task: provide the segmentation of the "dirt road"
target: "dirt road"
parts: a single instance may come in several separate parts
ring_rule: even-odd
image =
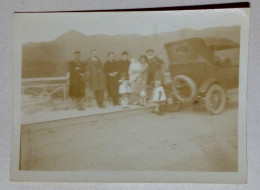
[[[180,112],[172,113],[168,113],[163,116],[155,115],[150,113],[151,108],[127,111],[55,121],[22,126],[21,141],[21,169],[26,170],[164,170],[187,171],[236,171],[237,169],[237,103],[233,103],[228,105],[225,111],[221,114],[213,116],[207,113],[204,108],[200,107],[195,111],[190,107],[183,108]]]

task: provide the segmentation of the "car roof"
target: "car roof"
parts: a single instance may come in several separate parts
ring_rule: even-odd
[[[240,46],[240,44],[239,43],[229,39],[217,37],[207,37],[205,38],[204,39],[205,43],[213,50],[217,51],[222,50],[228,49],[239,48]]]
[[[165,46],[166,48],[173,45],[176,46],[188,43],[191,44],[197,43],[201,42],[199,43],[204,43],[204,40],[201,38],[189,38],[187,39],[186,39],[175,41],[170,42],[165,44]]]
[[[165,44],[165,48],[166,48],[173,45],[176,46],[181,45],[187,43],[191,44],[190,45],[198,43],[204,43],[210,48],[215,51],[223,50],[228,49],[239,48],[240,46],[240,44],[239,43],[229,39],[217,37],[209,37],[201,38],[195,37],[197,38],[190,38],[176,41],[170,42]]]

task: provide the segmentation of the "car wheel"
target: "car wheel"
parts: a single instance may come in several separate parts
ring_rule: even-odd
[[[182,108],[183,104],[180,102],[174,97],[171,97],[167,99],[167,111],[170,112],[176,112],[180,110]]]
[[[205,99],[205,102],[207,111],[208,111],[212,114],[217,114],[221,113],[224,109],[226,104],[227,99],[226,97],[226,93],[225,89],[221,86],[217,84],[213,85],[208,89]]]
[[[198,88],[195,82],[190,78],[186,76],[182,75],[177,75],[177,76],[173,78],[172,86],[173,92],[174,95],[179,102],[184,103],[190,103],[194,101],[197,97],[198,93]]]

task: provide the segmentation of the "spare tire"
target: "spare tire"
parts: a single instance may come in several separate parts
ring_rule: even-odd
[[[173,78],[172,86],[173,92],[173,93],[177,100],[181,102],[182,103],[190,103],[197,99],[198,92],[198,88],[196,83],[190,78],[186,76],[182,75],[178,75]]]

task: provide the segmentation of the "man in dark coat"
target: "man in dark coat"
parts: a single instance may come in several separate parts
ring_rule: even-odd
[[[118,62],[119,76],[124,75],[125,75],[127,80],[129,79],[129,68],[130,64],[129,57],[129,53],[127,51],[123,51],[121,54],[121,58]]]
[[[154,55],[154,50],[150,49],[149,49],[145,52],[147,53],[148,63],[148,78],[147,80],[148,84],[153,85],[156,80],[160,80],[162,85],[164,83],[164,79],[162,69],[162,67],[164,63],[160,58]]]
[[[119,62],[115,61],[115,55],[113,52],[109,52],[111,53],[108,53],[108,60],[105,64],[104,67],[104,71],[106,76],[107,84],[108,95],[111,99],[112,97],[113,104],[114,106],[119,105],[119,84],[118,82],[119,78],[119,74],[118,63]]]
[[[105,81],[105,77],[103,67],[101,62],[97,55],[97,50],[93,49],[92,48],[90,57],[87,61],[89,77],[89,82],[90,88],[93,92],[95,96],[95,97],[98,107],[103,108],[104,108],[104,97]]]
[[[78,110],[83,110],[85,109],[84,100],[85,96],[86,76],[86,65],[82,62],[80,60],[80,53],[79,51],[75,51],[74,54],[74,59],[68,62],[70,76],[69,83],[69,96],[76,102]]]

